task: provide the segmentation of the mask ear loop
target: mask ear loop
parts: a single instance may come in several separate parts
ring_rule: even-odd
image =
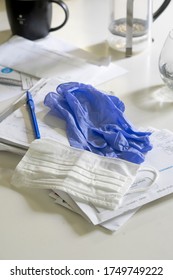
[[[148,171],[154,174],[154,179],[151,179],[151,178],[147,176],[148,177],[143,177],[145,178],[149,178],[151,180],[151,184],[148,186],[149,188],[156,182],[159,177],[159,171],[153,167],[149,166],[143,166],[139,168],[138,171],[139,172]],[[129,193],[144,192],[146,192],[148,188],[140,188],[140,187],[138,188],[134,187],[136,188],[129,189]]]

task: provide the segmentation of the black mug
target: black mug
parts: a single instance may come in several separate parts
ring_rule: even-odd
[[[5,0],[7,13],[8,18],[11,29],[13,35],[17,35],[21,36],[30,40],[34,40],[42,38],[48,35],[48,33],[59,29],[63,27],[66,23],[68,19],[69,15],[69,11],[67,5],[63,1],[59,0]],[[63,9],[65,16],[64,20],[57,27],[51,28],[52,12],[52,3],[56,3]]]

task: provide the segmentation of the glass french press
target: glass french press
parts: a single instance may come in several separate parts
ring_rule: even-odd
[[[131,56],[133,52],[140,52],[146,48],[147,44],[151,42],[151,28],[152,24],[162,13],[166,8],[171,1],[172,0],[165,0],[157,10],[154,14],[152,8],[153,4],[153,0],[111,0],[111,21],[109,27],[109,31],[108,42],[111,48],[115,49],[122,52],[125,52],[126,56]]]

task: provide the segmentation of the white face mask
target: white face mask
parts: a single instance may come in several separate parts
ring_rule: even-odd
[[[67,193],[76,201],[80,201],[90,203],[96,206],[104,207],[108,209],[115,209],[120,203],[124,194],[128,191],[134,180],[137,172],[140,166],[136,164],[120,159],[104,157],[84,150],[80,150],[63,144],[54,140],[48,139],[40,139],[32,142],[29,149],[16,168],[11,183],[17,187],[28,187],[61,190]]]

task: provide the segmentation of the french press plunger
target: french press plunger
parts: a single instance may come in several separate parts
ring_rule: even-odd
[[[110,33],[108,39],[109,45],[114,49],[125,52],[127,56],[131,56],[132,52],[139,52],[146,48],[147,44],[151,41],[151,26],[153,22],[159,17],[166,8],[171,1],[172,0],[165,0],[157,10],[154,14],[152,8],[153,0],[111,0],[111,21],[109,27],[109,31]]]

